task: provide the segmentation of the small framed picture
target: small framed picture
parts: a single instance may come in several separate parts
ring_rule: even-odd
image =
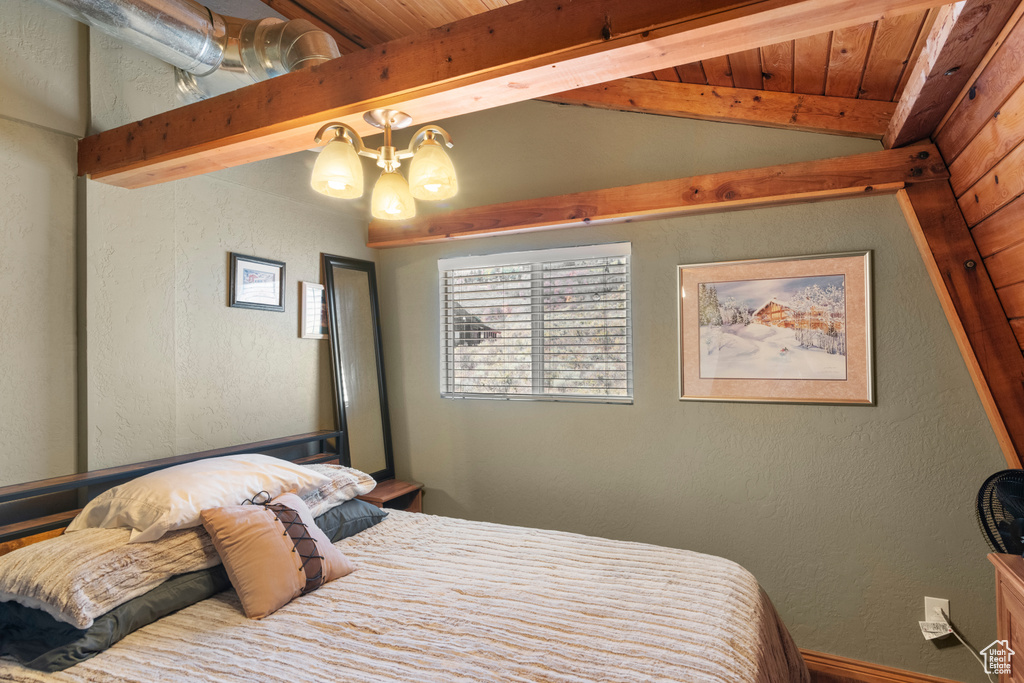
[[[680,400],[855,404],[873,404],[871,252],[859,252],[684,265],[678,267],[680,382]]]
[[[316,283],[301,282],[300,337],[308,339],[327,339],[329,328],[328,324],[327,305],[324,286]]]
[[[278,261],[247,256],[236,253],[230,253],[230,283],[229,306],[234,307],[275,311],[285,311],[285,263]]]

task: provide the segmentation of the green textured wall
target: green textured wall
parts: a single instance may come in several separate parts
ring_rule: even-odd
[[[760,579],[800,646],[959,680],[985,681],[976,662],[963,648],[937,649],[918,634],[924,595],[950,598],[953,619],[979,648],[994,638],[994,596],[986,548],[973,519],[972,498],[985,475],[1005,465],[896,201],[892,196],[383,250],[379,257],[389,390],[399,475],[426,483],[426,512],[642,541],[711,553],[739,561]],[[624,240],[633,244],[635,402],[633,406],[440,399],[439,395],[437,258],[451,256]],[[675,265],[683,263],[873,249],[875,253],[877,407],[679,402],[677,396]],[[873,151],[879,144],[834,137],[529,103],[444,122],[456,138],[455,158],[464,192],[459,205],[481,204],[716,171]]]

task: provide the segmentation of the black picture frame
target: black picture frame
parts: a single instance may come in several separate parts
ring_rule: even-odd
[[[229,283],[229,307],[285,312],[286,281],[286,266],[284,262],[230,252]],[[269,283],[276,287],[276,297],[268,297],[265,292],[255,291],[246,291],[246,283],[241,281],[251,273],[251,277],[273,276]],[[267,282],[262,281],[254,284],[265,286],[258,289],[264,289]],[[251,267],[247,272],[245,267],[248,263]],[[276,303],[271,303],[269,299],[275,299]]]
[[[373,336],[381,415],[381,420],[385,465],[383,469],[369,473],[376,481],[395,479],[394,458],[382,348],[378,294],[374,262],[322,253],[321,257],[330,324],[329,336],[331,352],[335,425],[342,436],[339,440],[342,446],[342,465],[351,466],[351,455],[349,445],[349,428],[344,405],[344,385],[342,356],[344,341],[338,331],[337,316],[338,303],[336,297],[334,268],[341,268],[365,272],[369,289],[370,313]]]

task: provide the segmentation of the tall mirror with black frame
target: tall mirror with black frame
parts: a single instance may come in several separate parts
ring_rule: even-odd
[[[378,481],[394,478],[393,456],[383,362],[374,262],[322,254],[330,328],[336,421],[339,429],[344,432],[343,440],[353,468],[369,473]]]

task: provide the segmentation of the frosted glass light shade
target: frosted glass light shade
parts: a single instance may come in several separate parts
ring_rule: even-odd
[[[415,202],[404,176],[397,172],[389,172],[385,171],[381,175],[374,187],[371,199],[371,213],[373,217],[386,220],[401,220],[414,218],[416,214]]]
[[[331,197],[351,199],[360,197],[363,193],[363,171],[361,162],[354,146],[337,136],[321,150],[315,161],[311,178],[311,186],[317,191]]]
[[[431,200],[441,200],[451,198],[457,194],[458,186],[454,166],[440,143],[432,138],[423,142],[414,155],[409,168],[409,183],[412,196],[418,199]]]

